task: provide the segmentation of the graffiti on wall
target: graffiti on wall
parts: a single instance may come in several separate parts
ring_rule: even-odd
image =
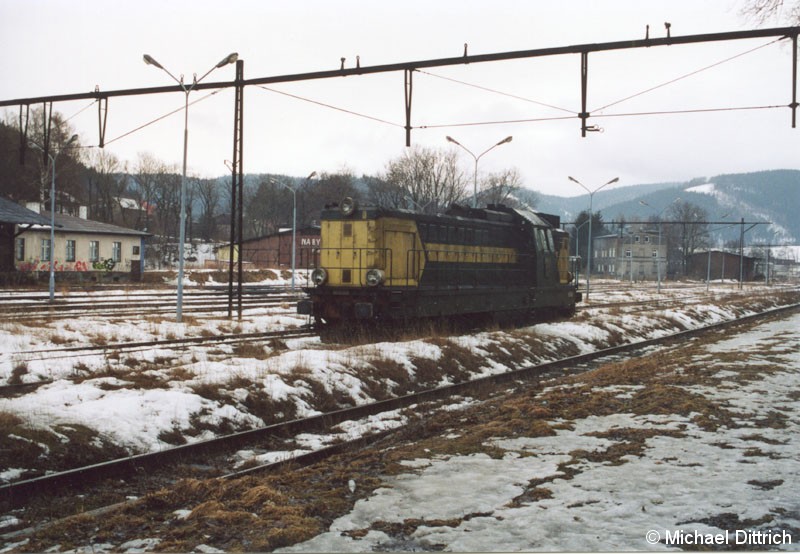
[[[90,263],[85,261],[79,261],[66,263],[62,263],[57,261],[54,264],[54,270],[59,272],[66,271],[84,272],[91,271],[102,271],[109,272],[113,271],[117,264],[114,260],[109,258],[93,262]],[[20,262],[16,265],[19,271],[50,271],[50,262],[35,259],[24,262]]]

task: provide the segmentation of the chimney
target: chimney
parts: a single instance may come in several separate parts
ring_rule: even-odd
[[[79,206],[79,218],[85,220],[89,219],[88,218],[88,207],[86,206]]]
[[[40,203],[36,202],[26,202],[25,207],[29,210],[33,211],[40,215],[41,212],[41,207]]]

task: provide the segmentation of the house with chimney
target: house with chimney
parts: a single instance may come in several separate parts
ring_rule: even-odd
[[[145,232],[87,219],[87,207],[79,207],[77,215],[57,212],[53,214],[42,209],[39,203],[29,203],[24,207],[11,208],[18,213],[20,208],[29,214],[27,221],[8,223],[14,226],[13,237],[13,270],[20,272],[50,272],[51,221],[54,225],[54,271],[61,273],[102,274],[126,274],[135,279],[140,278],[143,268],[145,238],[151,235]],[[3,204],[8,208],[10,201],[3,198]]]

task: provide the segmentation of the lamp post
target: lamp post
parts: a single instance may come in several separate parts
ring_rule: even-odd
[[[580,258],[580,252],[579,248],[580,242],[580,229],[591,220],[588,220],[577,226],[573,224],[575,228],[576,248],[575,254],[578,259]],[[579,275],[579,266],[578,264],[576,275]],[[576,287],[578,282],[577,277],[576,278]]]
[[[474,160],[473,193],[473,207],[477,209],[477,180],[478,162],[481,157],[493,149],[503,144],[511,142],[513,140],[513,136],[509,136],[500,141],[477,156],[471,151],[456,140],[450,136],[446,136],[446,140],[460,147],[472,156]]]
[[[568,176],[569,180],[577,184],[589,193],[590,197],[589,223],[589,227],[587,271],[587,277],[586,300],[588,303],[590,288],[590,277],[592,261],[592,230],[593,208],[593,198],[594,194],[603,188],[611,184],[619,181],[618,176],[592,191],[575,178]]]
[[[663,226],[661,218],[662,214],[673,204],[680,201],[680,197],[677,197],[663,208],[657,215],[659,235],[658,242],[657,271],[657,293],[661,293],[661,259],[660,253],[662,238],[662,228]],[[650,208],[656,209],[645,201],[640,200],[639,203]]]
[[[179,269],[177,289],[176,316],[176,321],[180,323],[182,318],[183,281],[184,275],[184,252],[186,209],[186,183],[188,140],[188,117],[189,95],[196,85],[216,69],[234,62],[238,59],[238,53],[231,53],[223,59],[198,79],[194,74],[192,84],[187,87],[183,81],[183,75],[178,79],[148,54],[144,54],[143,59],[146,64],[152,65],[168,74],[172,79],[178,83],[185,93],[184,126],[183,165],[181,183],[179,237]]]
[[[291,266],[291,289],[293,293],[295,290],[296,255],[296,219],[297,209],[296,195],[297,187],[292,187],[285,183],[276,181],[275,179],[270,178],[270,182],[274,184],[279,184],[290,190],[293,196],[292,234]],[[307,182],[317,175],[315,170],[306,178],[305,182]]]
[[[67,142],[53,155],[47,154],[51,164],[50,212],[50,233],[49,256],[49,301],[54,303],[55,275],[54,261],[55,251],[54,243],[55,213],[55,179],[56,161],[58,156],[62,151],[70,146],[78,138],[78,134],[73,134]],[[44,149],[36,143],[31,143],[34,147],[44,152]]]

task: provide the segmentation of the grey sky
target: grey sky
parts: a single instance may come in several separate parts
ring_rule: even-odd
[[[168,75],[141,62],[147,52],[176,75],[201,75],[230,52],[238,51],[248,78],[340,68],[340,57],[352,68],[358,55],[364,66],[462,55],[465,42],[471,54],[477,54],[644,38],[647,23],[652,37],[665,36],[664,21],[670,21],[673,36],[749,29],[755,26],[740,16],[741,0],[493,1],[236,1],[139,1],[135,2],[0,0],[0,40],[5,53],[0,60],[0,99],[151,86],[171,85]],[[578,117],[557,121],[415,129],[412,143],[445,148],[448,134],[478,154],[509,134],[515,139],[481,158],[481,173],[517,167],[527,187],[551,194],[576,195],[584,191],[566,180],[569,174],[594,188],[619,175],[621,185],[680,180],[723,173],[799,167],[800,129],[791,129],[789,109],[780,109],[637,117],[598,117],[589,121],[605,130],[581,139]],[[787,41],[766,46],[770,38],[705,45],[675,46],[589,55],[589,108],[597,116],[639,112],[790,104],[791,100],[791,48]],[[405,148],[403,128],[351,115],[252,86],[245,92],[245,171],[301,175],[347,167],[357,174],[378,173]],[[414,75],[412,126],[429,126],[570,116],[564,111],[454,83],[441,77],[465,81],[574,112],[580,111],[580,56],[572,56],[441,68]],[[271,88],[404,125],[403,73],[276,85]],[[233,90],[224,90],[190,107],[189,170],[201,176],[223,175],[232,151]],[[168,163],[180,165],[184,119],[178,113],[106,147],[123,161],[134,162],[138,152],[149,151]],[[109,101],[107,142],[182,105],[183,95],[171,94]],[[92,106],[70,120],[86,145],[97,144],[97,107]],[[760,46],[765,47],[597,113],[601,107]],[[89,101],[56,104],[55,109],[70,117],[89,105]],[[207,81],[232,80],[235,68],[228,66],[213,73]],[[471,171],[472,159],[464,152],[464,168]],[[207,91],[192,92],[191,101],[207,96]]]

